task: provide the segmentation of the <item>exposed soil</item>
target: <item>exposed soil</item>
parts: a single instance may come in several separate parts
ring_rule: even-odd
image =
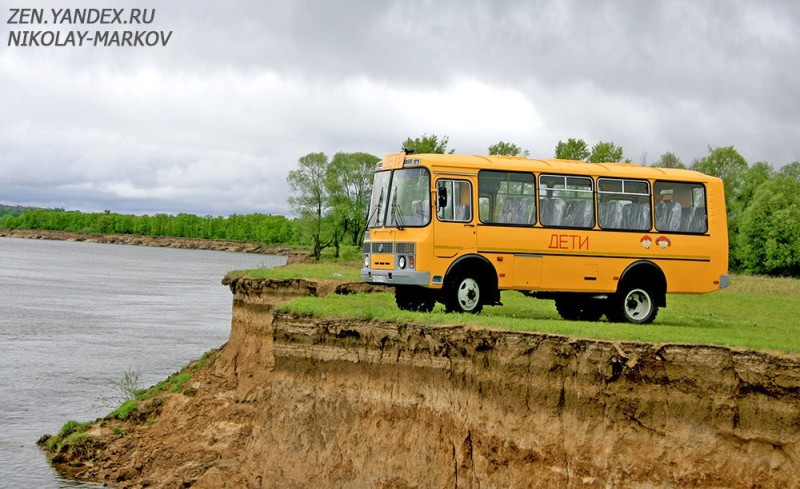
[[[126,234],[75,233],[71,232],[39,230],[0,230],[0,237],[91,242],[96,243],[136,245],[144,246],[238,252],[262,254],[274,254],[287,256],[289,264],[310,261],[308,250],[286,246],[267,246],[256,243],[250,243],[231,241],[168,237],[160,237]]]
[[[228,283],[234,295],[231,336],[213,362],[193,376],[184,392],[165,394],[143,405],[137,422],[98,420],[90,431],[94,443],[92,452],[80,458],[61,454],[59,464],[78,476],[122,487],[178,488],[345,487],[409,488],[414,487],[800,487],[800,358],[711,346],[663,345],[571,339],[559,336],[482,329],[274,315],[271,306],[289,297],[349,291],[348,285],[306,280],[259,280],[240,278]]]

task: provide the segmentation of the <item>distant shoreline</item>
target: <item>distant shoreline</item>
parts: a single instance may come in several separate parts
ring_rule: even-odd
[[[250,243],[220,240],[211,240],[191,238],[135,235],[131,234],[108,234],[80,233],[44,230],[0,229],[0,237],[30,239],[35,239],[86,242],[108,244],[121,244],[143,246],[222,251],[261,254],[281,255],[289,257],[289,263],[308,261],[309,252],[306,248],[283,245],[268,246],[256,243]]]

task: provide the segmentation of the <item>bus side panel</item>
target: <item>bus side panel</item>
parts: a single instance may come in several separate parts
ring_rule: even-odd
[[[512,254],[502,253],[482,253],[480,254],[489,260],[489,261],[494,267],[498,277],[498,288],[501,290],[506,290],[512,288],[512,281],[514,263]]]
[[[512,288],[519,290],[534,290],[540,287],[544,255],[539,254],[517,254],[513,256]]]
[[[720,247],[720,239],[707,235],[680,234],[645,231],[631,232],[556,230],[548,234],[543,234],[539,244],[545,249],[540,290],[549,291],[609,293],[616,291],[619,279],[627,267],[638,261],[650,261],[659,266],[666,276],[668,293],[704,293],[719,289],[720,257],[725,254]]]
[[[607,258],[597,257],[597,252],[603,249],[604,234],[588,230],[560,229],[550,229],[536,228],[536,247],[543,256],[540,289],[546,291],[585,292],[597,292],[608,291],[613,286],[609,285],[611,276],[608,271],[614,268]],[[607,235],[604,240],[609,241]]]
[[[664,260],[654,262],[664,271],[667,281],[667,293],[676,293],[695,294],[712,292],[719,289],[719,282],[720,276],[716,271],[716,267],[709,266],[709,263],[701,263],[685,261],[670,261]]]
[[[537,288],[541,280],[542,256],[540,250],[535,248],[536,237],[541,234],[541,230],[532,227],[489,225],[479,225],[477,229],[477,250],[493,263],[498,271],[498,284],[501,289],[517,288],[523,290],[533,290]]]
[[[597,293],[614,291],[617,283],[612,280],[611,270],[616,270],[623,260],[617,259],[576,258],[569,255],[548,255],[544,257],[542,268],[542,281],[539,288],[544,291],[575,292],[593,292]]]

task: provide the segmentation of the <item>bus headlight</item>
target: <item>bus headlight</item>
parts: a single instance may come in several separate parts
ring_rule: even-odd
[[[404,256],[400,256],[398,259],[398,267],[401,269],[405,269],[406,267],[406,257]]]
[[[368,254],[365,254],[363,258],[363,268],[369,268],[370,264],[370,258]]]

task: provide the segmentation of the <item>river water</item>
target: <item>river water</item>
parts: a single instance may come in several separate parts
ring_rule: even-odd
[[[121,381],[126,372],[140,373],[143,388],[157,383],[209,350],[221,346],[229,336],[232,298],[230,291],[219,282],[229,270],[284,265],[285,257],[236,253],[71,242],[0,238],[0,488],[53,488],[98,487],[63,479],[53,470],[34,442],[43,434],[56,434],[65,420],[89,421],[106,415],[117,406],[120,395],[112,384]]]

